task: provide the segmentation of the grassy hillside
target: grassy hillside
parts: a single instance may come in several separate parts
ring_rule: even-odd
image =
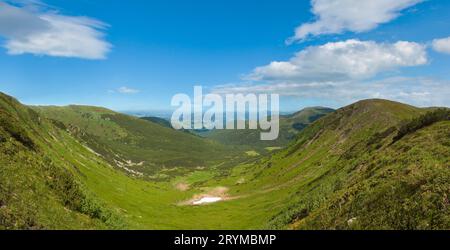
[[[67,107],[33,107],[33,109],[43,116],[56,121],[60,123],[62,128],[68,130],[73,135],[85,143],[90,149],[104,158],[110,163],[135,176],[143,176],[155,178],[160,178],[185,173],[197,168],[204,168],[210,166],[220,165],[226,162],[233,162],[245,157],[243,153],[215,142],[185,132],[177,131],[154,122],[118,113],[102,108],[83,106],[69,106]]]
[[[254,229],[283,228],[306,229],[450,229],[450,220],[448,196],[450,192],[450,122],[448,109],[421,109],[398,103],[381,100],[367,100],[345,107],[318,120],[300,132],[291,146],[268,156],[236,165],[227,172],[215,167],[200,168],[164,181],[145,180],[120,171],[103,155],[98,155],[93,148],[97,140],[106,140],[106,134],[116,143],[130,143],[123,138],[136,138],[131,129],[112,112],[104,109],[73,107],[76,111],[54,110],[64,118],[74,120],[65,124],[27,108],[8,96],[0,95],[0,229],[10,228],[37,229],[119,228],[128,229]],[[192,200],[206,195],[220,196],[224,201],[208,205],[192,206]],[[100,118],[82,118],[99,114]],[[211,143],[200,138],[198,143]],[[151,123],[146,121],[137,122],[132,124]],[[108,141],[99,141],[106,147]],[[126,122],[133,118],[125,116]]]
[[[222,171],[212,168],[197,171],[171,181],[146,181],[131,177],[114,168],[100,156],[74,138],[70,130],[57,121],[48,119],[20,104],[12,98],[2,95],[0,106],[2,117],[1,123],[0,166],[0,229],[83,229],[123,228],[136,229],[174,229],[255,228],[263,222],[265,217],[255,214],[250,208],[255,204],[250,200],[223,203],[216,206],[201,206],[181,205],[186,201],[199,194],[220,189],[218,181],[224,178]],[[180,188],[179,184],[186,184],[189,188]]]
[[[171,123],[167,120],[163,118],[155,117],[141,117],[141,119],[146,120],[151,122],[156,123],[164,127],[168,128],[172,128],[172,127]]]
[[[299,132],[320,118],[334,111],[333,109],[318,107],[307,108],[293,114],[292,115],[280,116],[280,134],[278,139],[274,141],[261,141],[260,136],[261,130],[216,130],[200,133],[201,136],[223,143],[228,145],[241,146],[245,147],[247,150],[254,151],[260,154],[266,154],[276,149],[279,149],[285,147],[294,140]]]
[[[49,121],[41,117],[34,111],[21,105],[14,99],[0,93],[0,229],[33,229],[56,228],[62,229],[93,228],[117,228],[122,227],[122,222],[112,209],[108,208],[99,202],[93,193],[86,189],[76,177],[77,165],[94,166],[101,165],[101,160],[85,149],[69,136],[65,135]],[[71,162],[66,158],[68,151],[78,155],[79,162]],[[61,142],[61,148],[56,147]]]
[[[425,229],[450,228],[450,216],[447,195],[450,190],[450,134],[449,110],[441,110],[442,115],[423,126],[418,126],[402,137],[397,136],[418,121],[413,119],[422,116],[426,111],[398,103],[380,100],[367,100],[344,108],[320,120],[300,133],[297,143],[287,150],[276,155],[259,166],[258,183],[279,183],[279,187],[292,192],[286,200],[286,207],[271,219],[267,226],[272,228],[325,229]],[[431,113],[418,120],[429,120],[437,115]]]

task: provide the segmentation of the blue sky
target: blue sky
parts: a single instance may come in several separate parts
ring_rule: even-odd
[[[194,85],[202,85],[211,92],[224,93],[236,92],[261,93],[272,92],[281,94],[282,110],[293,111],[306,106],[322,106],[339,107],[360,99],[379,97],[396,100],[420,106],[449,106],[450,76],[450,38],[449,22],[450,1],[438,0],[361,1],[345,0],[336,5],[336,0],[299,1],[281,0],[273,1],[265,0],[189,1],[177,0],[131,1],[91,0],[63,1],[0,0],[0,91],[13,95],[26,104],[64,105],[69,104],[85,104],[109,107],[116,110],[158,110],[169,109],[172,96],[178,93],[192,93]]]

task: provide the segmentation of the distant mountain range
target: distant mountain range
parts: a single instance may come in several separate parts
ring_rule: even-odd
[[[259,154],[266,154],[271,152],[275,149],[280,149],[288,145],[296,136],[299,132],[315,121],[329,113],[334,112],[334,109],[319,107],[313,107],[311,108],[306,108],[297,112],[280,116],[280,135],[278,139],[274,141],[261,141],[260,138],[261,129],[255,130],[209,130],[205,129],[195,130],[190,130],[191,133],[219,142],[226,145],[239,146],[258,153]],[[173,127],[168,119],[157,117],[141,117],[141,119],[157,123],[168,128]]]
[[[243,146],[250,150],[254,150],[259,154],[264,154],[269,153],[275,149],[280,149],[288,145],[291,141],[295,139],[297,134],[309,125],[324,116],[334,111],[333,109],[320,107],[316,107],[312,108],[307,108],[293,114],[280,116],[280,134],[277,140],[273,141],[264,141],[260,140],[261,129],[255,130],[224,130],[202,131],[196,133],[202,136],[228,145]]]

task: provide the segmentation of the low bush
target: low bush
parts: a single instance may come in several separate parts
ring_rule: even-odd
[[[398,132],[397,134],[393,139],[393,143],[394,143],[401,139],[405,136],[418,130],[431,125],[437,122],[450,120],[450,110],[448,109],[441,108],[427,113],[404,124],[400,127]]]

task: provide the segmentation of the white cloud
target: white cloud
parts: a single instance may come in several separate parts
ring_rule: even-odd
[[[437,39],[433,40],[432,45],[433,49],[438,52],[448,54],[450,54],[450,37],[447,38],[439,39]]]
[[[331,82],[367,79],[385,71],[394,70],[401,67],[424,65],[428,62],[427,56],[426,47],[417,43],[411,42],[401,41],[394,43],[378,43],[371,41],[348,40],[342,42],[330,43],[320,46],[309,47],[299,52],[292,58],[288,61],[277,61],[273,62],[268,65],[256,68],[253,72],[245,77],[246,80],[257,81],[285,81],[306,82]]]
[[[131,88],[124,86],[119,88],[118,87],[117,92],[118,92],[122,94],[136,94],[140,92],[139,90]]]
[[[327,34],[339,34],[346,31],[357,32],[363,32],[371,30],[375,28],[381,24],[386,23],[396,18],[400,15],[401,11],[422,2],[424,0],[312,0],[312,13],[316,16],[316,21],[303,24],[296,29],[294,36],[286,42],[291,43],[299,40],[303,40],[311,36],[315,36]]]
[[[341,42],[329,43],[319,46],[308,47],[298,53],[288,61],[279,61],[254,69],[252,73],[244,77],[247,82],[243,83],[224,85],[215,87],[212,92],[217,94],[240,93],[275,93],[285,97],[296,98],[333,105],[337,107],[349,104],[362,99],[377,98],[388,99],[419,106],[449,106],[450,81],[422,78],[390,77],[383,76],[381,73],[394,71],[400,68],[423,65],[428,63],[427,46],[412,42],[401,41],[393,43],[379,43],[372,41],[346,40]]]
[[[275,93],[285,97],[294,97],[303,100],[319,100],[323,102],[336,103],[337,107],[350,104],[359,100],[375,98],[387,99],[424,107],[433,106],[450,106],[450,101],[448,97],[450,94],[450,81],[424,78],[392,77],[380,80],[359,82],[360,81],[330,82],[318,82],[298,83],[282,82],[267,84],[258,84],[228,85],[218,86],[211,91],[217,94],[240,93],[251,93],[260,94]]]
[[[95,19],[84,17],[65,16],[35,5],[34,1],[28,1],[28,4],[12,5],[0,0],[0,35],[7,39],[3,46],[7,49],[8,54],[17,55],[29,53],[36,55],[44,55],[62,57],[73,57],[87,59],[104,59],[111,48],[111,44],[105,41],[103,31],[107,25]]]

